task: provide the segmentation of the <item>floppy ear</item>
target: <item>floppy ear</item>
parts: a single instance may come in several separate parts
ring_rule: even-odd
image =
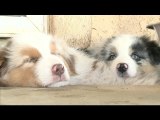
[[[147,49],[151,64],[156,65],[160,64],[160,46],[154,41],[148,41],[147,44]]]
[[[160,47],[158,43],[156,43],[158,42],[154,40],[150,40],[150,38],[148,36],[144,35],[145,36],[141,36],[140,39],[142,40],[146,47],[146,50],[148,54],[150,61],[150,62],[152,65],[156,65],[160,64]]]
[[[109,43],[114,39],[117,37],[113,36],[110,38],[108,38],[98,46],[94,47],[81,50],[82,51],[89,55],[91,57],[98,59],[98,60],[107,61],[109,56],[109,52],[105,49],[107,48]]]
[[[95,58],[101,60],[103,60],[105,56],[105,54],[106,54],[104,49],[102,48],[95,47],[95,48],[79,49],[79,50],[83,52],[89,56],[90,57]]]

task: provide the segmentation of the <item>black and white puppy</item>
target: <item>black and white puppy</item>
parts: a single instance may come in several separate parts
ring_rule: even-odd
[[[155,84],[159,81],[160,75],[160,65],[159,67],[160,61],[160,48],[156,42],[154,41],[149,40],[149,38],[145,36],[140,37],[129,35],[119,35],[121,36],[113,37],[111,38],[106,41],[105,42],[102,46],[95,48],[85,50],[86,53],[92,57],[99,59],[101,61],[105,61],[109,68],[112,72],[114,77],[116,78],[111,81],[117,81],[117,83],[123,81],[127,84],[138,84],[136,85],[143,84]]]

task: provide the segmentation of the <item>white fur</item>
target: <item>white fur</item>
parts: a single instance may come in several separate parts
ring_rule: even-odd
[[[116,68],[119,63],[124,63],[128,64],[128,68],[127,73],[129,76],[130,77],[135,77],[137,73],[137,65],[134,60],[130,57],[130,53],[129,49],[130,51],[129,46],[130,48],[132,44],[138,41],[136,40],[138,39],[134,39],[136,38],[130,35],[122,35],[120,36],[114,40],[113,41],[110,45],[115,47],[118,54],[118,57],[114,60],[113,61],[111,65],[111,69],[114,74],[118,77],[117,73],[117,69]]]

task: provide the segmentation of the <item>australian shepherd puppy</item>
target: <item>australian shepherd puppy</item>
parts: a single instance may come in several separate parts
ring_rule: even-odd
[[[0,51],[0,86],[14,86],[37,87],[57,87],[67,85],[74,85],[78,84],[89,85],[97,84],[118,85],[128,84],[133,85],[153,85],[159,83],[160,72],[159,68],[160,56],[160,48],[155,42],[149,41],[146,37],[122,36],[116,37],[111,39],[107,41],[103,47],[99,49],[94,52],[90,52],[90,55],[69,47],[61,40],[46,34],[21,34],[23,35],[18,35],[10,39],[6,47]]]
[[[160,84],[160,48],[156,42],[154,41],[149,40],[149,38],[145,36],[140,37],[129,35],[121,35],[119,36],[110,38],[102,45],[96,48],[85,50],[86,53],[92,57],[93,57],[101,61],[104,61],[110,71],[112,71],[111,75],[115,77],[110,80],[105,80],[110,84],[120,84],[139,85],[149,85]]]
[[[23,34],[17,35],[14,37],[10,39],[6,47],[1,49],[0,54],[0,82],[1,86],[16,86],[37,87],[46,87],[51,85],[57,82],[62,81],[69,80],[70,78],[69,72],[70,73],[67,62],[70,62],[65,60],[60,56],[58,55],[57,50],[59,47],[58,45],[52,36],[47,35],[38,33],[33,33],[35,34]]]

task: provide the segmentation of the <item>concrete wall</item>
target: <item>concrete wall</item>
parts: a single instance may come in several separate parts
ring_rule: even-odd
[[[52,33],[63,38],[67,41],[70,46],[85,48],[89,46],[89,45],[93,46],[109,37],[113,35],[126,34],[144,35],[145,34],[149,36],[154,40],[156,35],[155,31],[147,29],[146,26],[149,24],[153,24],[159,22],[160,22],[160,16],[158,15],[91,15],[93,16],[86,15],[78,16],[80,15],[74,16],[76,15],[64,15],[66,16],[60,15],[62,16],[52,16],[53,22],[52,20],[52,25],[49,27],[53,29],[51,32]]]
[[[58,15],[54,16],[49,16],[50,21],[49,22],[49,32],[53,34],[66,40],[69,45],[71,46],[85,48],[89,46],[91,42],[91,22],[91,16],[87,16],[83,15],[84,16],[76,15]]]
[[[100,40],[104,40],[107,37],[109,37],[113,35],[126,34],[134,34],[140,36],[138,35],[143,35],[145,34],[149,36],[153,39],[155,39],[156,34],[155,31],[148,29],[145,27],[149,24],[160,22],[160,16],[152,15],[110,15],[106,16],[92,16],[92,45],[97,44],[95,43],[102,41]]]

